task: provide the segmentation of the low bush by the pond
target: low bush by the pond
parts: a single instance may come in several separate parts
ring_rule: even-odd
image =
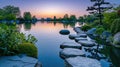
[[[92,28],[91,25],[87,24],[86,24],[80,28],[82,29],[80,30],[86,31]]]
[[[37,41],[35,37],[31,35],[25,36],[22,32],[21,34],[18,30],[17,32],[17,28],[15,24],[8,24],[10,25],[4,24],[0,24],[0,56],[11,55],[15,55],[19,53],[20,50],[21,52],[21,49],[18,49],[19,45],[20,45],[26,42],[29,43],[35,44],[36,40]]]
[[[20,45],[18,45],[19,53],[21,54],[25,54],[29,56],[36,57],[37,57],[37,48],[34,44],[30,43],[24,43]]]

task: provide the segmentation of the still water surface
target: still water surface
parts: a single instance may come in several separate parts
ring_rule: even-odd
[[[76,33],[73,31],[72,24],[71,26],[68,24],[65,25],[61,23],[43,22],[45,23],[41,22],[38,22],[34,24],[29,24],[25,25],[27,24],[23,24],[19,25],[21,26],[21,32],[25,33],[26,35],[31,34],[33,35],[37,38],[38,42],[37,41],[36,45],[38,48],[38,59],[39,59],[43,66],[44,67],[64,67],[64,62],[59,56],[59,52],[61,49],[59,48],[61,43],[66,42],[71,42],[71,41],[68,37],[68,35],[62,36],[64,35],[59,34],[59,31],[63,29],[67,29],[71,32],[69,33]]]
[[[81,26],[77,23],[63,23],[65,24],[58,22],[39,22],[41,21],[38,22],[34,24],[19,24],[20,30],[22,32],[26,34],[26,35],[31,34],[36,37],[38,41],[37,41],[36,45],[38,49],[38,58],[41,63],[42,63],[43,67],[65,67],[64,59],[63,61],[59,56],[59,51],[61,50],[60,48],[60,44],[64,42],[74,42],[74,41],[69,39],[68,36],[69,35],[63,35],[59,34],[59,31],[63,29],[68,29],[70,32],[70,34],[74,34],[75,32],[73,31],[73,27],[76,26]],[[120,50],[115,48],[115,50],[113,47],[109,46],[103,46],[103,49],[100,51],[103,53],[100,53],[106,57],[105,59],[101,59],[100,61],[102,65],[102,67],[120,67]]]

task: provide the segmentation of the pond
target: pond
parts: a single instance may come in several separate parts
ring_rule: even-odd
[[[73,27],[77,26],[81,26],[80,25],[79,23],[69,23],[53,22],[45,22],[47,21],[43,22],[39,21],[39,22],[33,24],[27,23],[29,24],[19,24],[20,30],[22,32],[26,34],[26,35],[31,34],[36,37],[38,41],[37,41],[36,45],[38,49],[38,58],[41,63],[42,63],[43,67],[65,67],[65,65],[64,60],[59,57],[59,51],[61,50],[60,48],[60,44],[62,44],[64,42],[75,42],[74,40],[70,40],[68,37],[68,35],[63,35],[59,34],[59,31],[65,29],[69,30],[70,32],[70,34],[75,34],[74,30],[73,32]],[[103,55],[106,57],[102,59],[100,59],[100,61],[102,65],[102,67],[120,67],[120,54],[117,54],[120,53],[120,51],[118,48],[117,50],[110,46],[103,46],[102,50],[101,51],[101,55]],[[117,51],[118,53],[116,54]]]

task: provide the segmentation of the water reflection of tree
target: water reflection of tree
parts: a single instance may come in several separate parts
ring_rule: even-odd
[[[31,29],[32,23],[24,23],[24,29],[27,31]]]
[[[73,27],[75,27],[76,22],[65,22],[64,24],[63,22],[63,26],[64,28],[68,28],[68,26]]]
[[[55,27],[57,22],[55,20],[53,23]]]
[[[101,53],[105,55],[109,60],[111,63],[112,61],[112,64],[116,67],[120,67],[120,49],[118,48],[116,48],[112,46],[104,46],[104,47],[101,51]]]
[[[110,55],[111,61],[114,65],[116,67],[120,67],[120,49],[116,48],[113,48],[111,53],[110,51]]]

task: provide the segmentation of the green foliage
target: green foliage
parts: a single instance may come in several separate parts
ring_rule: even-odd
[[[69,21],[76,21],[76,16],[75,15],[71,15],[69,19],[71,20]]]
[[[3,7],[4,15],[7,15],[12,14],[16,16],[20,16],[20,11],[19,7],[15,7],[15,6],[8,5],[8,6]]]
[[[104,28],[102,27],[98,28],[97,28],[95,33],[99,35],[100,35],[104,32]]]
[[[16,20],[16,16],[13,14],[7,14],[9,15],[5,15],[4,19],[9,20]]]
[[[0,15],[0,20],[3,20],[4,18],[4,17]]]
[[[29,34],[26,40],[27,42],[35,44],[37,41],[35,37],[30,34]]]
[[[118,18],[117,12],[112,12],[108,13],[104,13],[104,22],[109,23],[109,27],[111,25],[114,20],[114,19]]]
[[[116,19],[115,19],[112,24],[111,27],[111,32],[114,34],[118,32],[120,32],[120,18]]]
[[[78,21],[83,22],[84,22],[84,17],[80,16],[78,19]]]
[[[24,12],[24,19],[27,20],[31,20],[32,19],[31,14],[30,12]]]
[[[99,22],[99,20],[94,20],[94,22],[90,24],[93,28],[94,27],[98,26]]]
[[[37,49],[35,45],[31,43],[24,43],[18,46],[19,52],[19,53],[23,54],[27,54],[28,56],[37,57]]]
[[[35,44],[36,40],[37,41],[35,37],[30,35],[27,36],[27,37],[22,33],[18,32],[16,26],[14,25],[13,24],[8,26],[9,25],[4,24],[0,24],[0,52],[3,52],[1,53],[0,54],[1,55],[11,55],[16,54],[19,50],[18,49],[18,45],[22,44],[22,43],[26,42],[30,43],[28,42]]]
[[[15,20],[17,19],[15,18],[20,16],[20,11],[19,7],[16,7],[8,5],[9,6],[6,6],[0,9],[0,20]]]
[[[68,21],[69,19],[69,18],[68,14],[65,14],[63,18],[63,20]]]
[[[86,24],[80,28],[82,29],[80,30],[86,31],[92,28],[90,25]]]

